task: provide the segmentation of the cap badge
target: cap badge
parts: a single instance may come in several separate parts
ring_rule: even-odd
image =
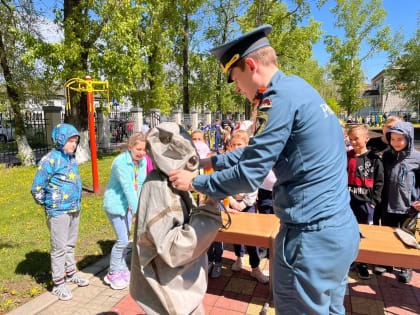
[[[230,60],[229,63],[228,61],[224,67],[222,63],[221,66],[223,70],[225,74],[226,73],[227,73],[232,65],[238,60],[240,59],[240,55],[239,54],[235,54]]]

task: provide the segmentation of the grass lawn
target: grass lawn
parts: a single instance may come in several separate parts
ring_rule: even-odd
[[[21,304],[51,288],[50,251],[49,233],[44,212],[33,200],[30,190],[36,167],[24,167],[0,168],[0,307],[0,313],[12,310]],[[82,206],[78,242],[76,246],[76,253],[77,267],[81,269],[108,254],[115,240],[115,235],[102,207],[102,196],[86,193],[82,199]],[[111,163],[118,152],[114,154],[103,156],[98,159],[99,179],[101,188],[105,187],[109,178]],[[92,187],[91,162],[79,166],[83,185]]]

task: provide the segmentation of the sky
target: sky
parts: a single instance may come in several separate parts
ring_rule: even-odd
[[[417,28],[418,13],[420,10],[420,0],[383,0],[383,6],[388,13],[385,24],[390,26],[393,34],[402,27],[405,41],[412,38]],[[311,14],[315,20],[321,22],[325,34],[342,36],[344,32],[334,27],[334,15],[329,11],[335,4],[335,0],[330,0],[318,10],[314,5]],[[372,78],[385,68],[388,62],[386,53],[380,53],[372,57],[362,64],[362,69],[366,76],[366,82],[370,82]],[[323,39],[313,46],[313,51],[314,59],[318,61],[320,65],[325,65],[329,60],[329,55],[326,51]],[[62,32],[58,31],[51,21],[45,20],[43,33],[46,34],[46,39],[50,42],[58,42],[63,36]],[[52,10],[55,4],[62,4],[62,2],[55,0],[35,0],[37,7],[41,8],[48,13],[46,18],[53,19],[54,17]],[[308,0],[315,5],[316,0]]]
[[[384,8],[388,13],[385,24],[390,26],[392,35],[402,27],[405,41],[413,37],[417,27],[418,13],[420,10],[420,0],[383,0],[383,4]],[[335,1],[330,0],[320,9],[312,8],[312,15],[315,20],[322,22],[322,28],[326,34],[339,36],[344,34],[334,27],[334,15],[328,10],[334,6]],[[366,76],[366,81],[368,82],[387,66],[388,61],[386,53],[380,53],[367,60],[362,66],[362,69]],[[314,57],[321,65],[325,65],[329,60],[329,55],[322,40],[313,47],[313,53]]]

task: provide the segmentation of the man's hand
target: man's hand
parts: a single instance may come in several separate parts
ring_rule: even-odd
[[[195,173],[185,170],[174,170],[169,172],[169,179],[172,184],[173,187],[179,190],[186,191],[190,191],[194,190],[191,185],[191,183],[195,176],[196,176]]]
[[[415,201],[412,206],[415,210],[420,211],[420,201]]]

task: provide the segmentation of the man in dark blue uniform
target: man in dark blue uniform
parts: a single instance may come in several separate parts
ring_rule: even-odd
[[[219,60],[228,77],[228,82],[235,82],[237,92],[244,95],[255,104],[254,136],[251,140],[248,147],[211,158],[211,165],[218,171],[210,175],[191,176],[188,172],[180,170],[171,172],[170,179],[173,185],[182,190],[194,189],[216,200],[238,193],[256,191],[270,170],[274,171],[277,181],[273,188],[273,207],[276,214],[281,220],[281,227],[276,239],[273,282],[275,307],[278,314],[345,314],[343,303],[350,264],[356,259],[359,243],[359,228],[349,205],[349,194],[347,188],[346,157],[342,131],[337,118],[326,103],[312,87],[298,76],[287,76],[278,69],[275,51],[270,45],[267,37],[272,27],[266,24],[230,42],[210,50]]]

